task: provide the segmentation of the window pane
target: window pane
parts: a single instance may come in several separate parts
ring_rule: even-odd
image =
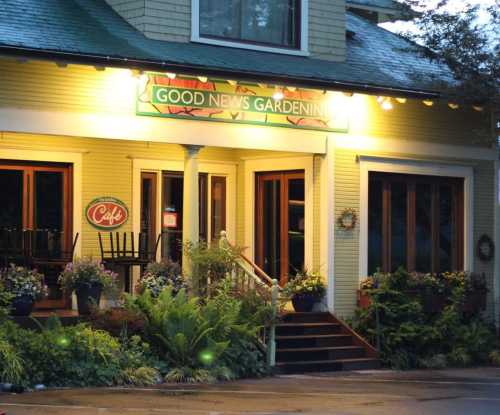
[[[453,271],[452,260],[452,241],[453,235],[452,202],[453,200],[452,195],[452,188],[448,185],[441,185],[439,188],[439,264],[439,272],[449,271]]]
[[[416,272],[428,272],[431,270],[432,262],[432,213],[431,207],[432,199],[432,188],[430,184],[424,184],[420,183],[416,185],[416,216],[415,220],[416,228]]]
[[[252,1],[240,0],[200,0],[200,36],[223,38],[230,40],[240,40],[250,42],[262,43],[294,48],[299,48],[296,23],[299,11],[299,0],[256,0]]]
[[[211,196],[212,202],[211,206],[212,224],[212,239],[219,239],[221,231],[225,230],[226,226],[226,216],[225,212],[226,198],[226,177],[217,177],[213,176],[211,180],[212,180]]]
[[[23,208],[22,204],[23,188],[23,171],[17,170],[0,170],[0,187],[2,190],[0,193],[0,228],[18,229],[22,229],[22,218]]]
[[[41,171],[35,173],[35,187],[36,191],[35,200],[35,221],[37,229],[44,229],[61,231],[63,226],[63,174],[59,172],[47,172]]]
[[[407,258],[406,254],[407,242],[406,234],[407,228],[407,188],[406,183],[396,182],[391,184],[391,266],[391,270],[395,270],[401,266],[406,268],[407,262]]]
[[[171,259],[180,262],[182,257],[182,220],[183,198],[183,177],[178,175],[165,175],[163,182],[163,199],[162,222],[162,257]]]
[[[288,275],[293,276],[304,269],[304,249],[305,241],[304,237],[305,223],[305,201],[304,196],[305,190],[304,183],[304,179],[291,179],[288,183],[288,199],[288,219],[289,223],[288,233],[289,251],[288,256],[289,260]]]
[[[368,250],[368,273],[371,275],[376,272],[378,268],[382,269],[382,242],[383,244],[382,235],[383,207],[382,204],[382,182],[377,180],[371,180],[369,186],[369,195],[368,218],[369,233]]]
[[[281,222],[280,207],[281,200],[280,193],[280,180],[264,180],[263,217],[263,222],[264,234],[262,238],[264,247],[264,271],[269,275],[279,279],[281,270],[280,263],[281,256],[280,247],[281,234],[280,229]]]

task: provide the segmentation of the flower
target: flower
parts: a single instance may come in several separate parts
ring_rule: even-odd
[[[6,291],[11,294],[16,298],[27,296],[31,297],[34,301],[43,298],[46,294],[47,288],[44,284],[44,277],[42,274],[38,273],[36,269],[30,269],[12,264],[7,268],[0,270],[0,278]]]
[[[165,259],[158,263],[154,262],[148,264],[144,273],[137,286],[137,290],[140,294],[148,289],[153,297],[158,297],[163,290],[167,288],[171,288],[174,295],[178,293],[182,289],[186,289],[187,285],[186,282],[182,276],[179,264],[170,260]]]
[[[305,295],[310,295],[314,296],[318,298],[322,297],[326,293],[326,288],[325,284],[321,275],[317,273],[309,273],[305,270],[297,275],[297,276],[288,282],[283,289],[283,293],[286,298],[291,298],[296,296]]]
[[[90,258],[81,258],[67,264],[64,270],[60,275],[58,281],[67,291],[72,291],[86,285],[89,287],[97,285],[103,288],[110,289],[116,286],[117,274],[109,270],[106,270],[101,261]]]

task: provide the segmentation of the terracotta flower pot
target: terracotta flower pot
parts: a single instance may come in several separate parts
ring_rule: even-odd
[[[102,285],[93,285],[91,286],[83,285],[75,290],[77,299],[78,311],[80,315],[89,315],[92,307],[99,307],[100,300],[102,291]]]
[[[11,305],[11,315],[16,316],[29,316],[33,310],[34,304],[34,300],[32,296],[25,295],[18,297],[14,298]]]
[[[371,298],[369,294],[366,291],[362,290],[358,290],[357,293],[357,303],[358,307],[364,309],[368,308],[371,304]]]

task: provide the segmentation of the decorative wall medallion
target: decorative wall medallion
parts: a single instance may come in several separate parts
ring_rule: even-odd
[[[101,197],[95,199],[89,203],[86,209],[85,214],[88,221],[91,225],[98,229],[105,230],[112,230],[120,227],[127,222],[129,214],[127,206],[120,200],[113,197]]]
[[[494,256],[495,250],[495,246],[493,241],[488,235],[484,234],[479,239],[477,243],[476,250],[477,256],[481,261],[488,262],[492,260]]]
[[[346,208],[337,219],[337,223],[339,227],[340,228],[344,230],[352,230],[356,227],[357,221],[357,216],[356,211],[352,208]]]

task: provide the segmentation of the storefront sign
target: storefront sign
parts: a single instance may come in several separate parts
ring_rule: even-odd
[[[211,80],[203,82],[195,78],[178,77],[171,79],[162,74],[150,73],[143,77],[138,88],[137,107],[137,115],[143,115],[241,123],[332,131],[347,131],[347,115],[346,108],[349,98],[339,93],[300,89],[278,89],[271,87]]]
[[[164,227],[169,228],[177,228],[178,226],[178,222],[177,217],[178,219],[177,213],[173,212],[168,212],[168,211],[163,213],[163,221]]]
[[[129,213],[126,205],[118,199],[111,197],[101,197],[90,202],[86,209],[86,218],[91,225],[99,229],[108,230],[112,230],[118,228],[127,222]]]

